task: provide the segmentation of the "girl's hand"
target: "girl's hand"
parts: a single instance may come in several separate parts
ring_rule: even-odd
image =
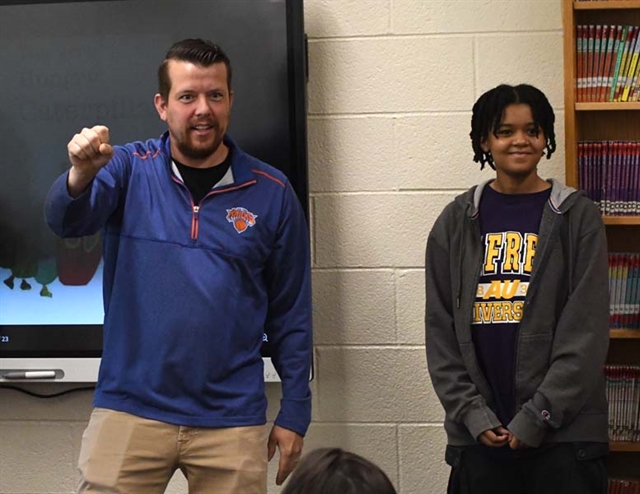
[[[480,442],[486,446],[495,448],[504,446],[509,443],[509,442],[512,437],[508,430],[501,426],[492,430],[490,429],[486,430],[480,434],[478,438]]]
[[[511,439],[509,440],[509,444],[510,448],[514,450],[528,448],[529,446],[522,441],[520,440],[516,437],[512,435],[511,434]]]

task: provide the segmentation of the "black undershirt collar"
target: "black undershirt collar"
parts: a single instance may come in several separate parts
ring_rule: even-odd
[[[231,163],[231,149],[230,148],[227,156],[223,162],[215,166],[207,168],[196,168],[185,165],[173,158],[173,160],[182,178],[184,183],[190,192],[194,202],[194,204],[198,204],[224,176],[227,172]]]

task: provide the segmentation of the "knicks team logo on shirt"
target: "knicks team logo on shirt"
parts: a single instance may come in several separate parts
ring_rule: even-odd
[[[227,214],[226,218],[228,222],[232,223],[235,229],[239,233],[243,233],[247,228],[255,226],[257,216],[246,209],[241,207],[235,207],[237,208],[227,209]]]

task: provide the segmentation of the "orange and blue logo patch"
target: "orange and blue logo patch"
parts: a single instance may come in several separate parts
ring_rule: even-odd
[[[255,226],[257,216],[246,209],[241,207],[236,207],[231,209],[227,209],[227,214],[226,218],[228,222],[232,223],[235,229],[239,233],[243,233],[247,228]]]

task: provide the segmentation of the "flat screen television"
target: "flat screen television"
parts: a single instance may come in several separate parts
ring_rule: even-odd
[[[235,97],[229,132],[244,150],[282,170],[289,178],[308,216],[306,127],[306,91],[307,69],[302,0],[154,0],[16,1],[0,0],[0,381],[8,371],[19,377],[25,370],[33,380],[95,382],[102,348],[102,267],[100,235],[61,241],[48,230],[43,217],[44,197],[56,177],[69,167],[66,144],[83,127],[100,123],[109,126],[112,143],[119,144],[158,136],[167,128],[155,111],[152,98],[157,91],[156,71],[170,45],[183,38],[207,38],[221,45],[231,59]],[[266,381],[279,380],[270,361],[268,333],[263,348]]]

